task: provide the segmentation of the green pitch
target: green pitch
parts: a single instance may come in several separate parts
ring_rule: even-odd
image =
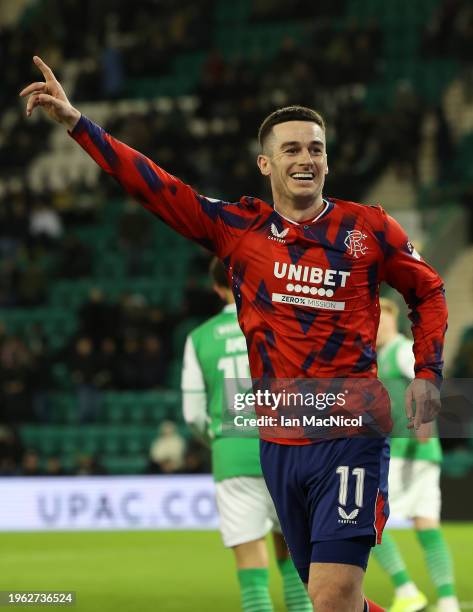
[[[77,605],[70,609],[91,612],[206,612],[213,610],[239,612],[239,598],[232,553],[223,548],[219,534],[215,532],[132,532],[68,533],[1,533],[0,590],[74,590],[77,594]],[[445,534],[454,555],[459,598],[467,604],[464,609],[473,609],[473,582],[471,578],[473,563],[473,524],[452,524],[445,527]],[[436,599],[427,577],[415,536],[409,531],[394,532],[413,575],[432,602]],[[385,607],[390,603],[392,591],[389,581],[372,560],[366,577],[366,594]],[[277,567],[273,563],[271,585],[276,610],[284,611]],[[29,605],[29,609],[49,609]]]

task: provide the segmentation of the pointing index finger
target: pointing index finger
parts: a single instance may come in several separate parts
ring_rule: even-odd
[[[46,64],[43,61],[39,56],[35,56],[34,55],[33,60],[36,65],[41,71],[46,80],[55,80],[55,77],[50,67]]]

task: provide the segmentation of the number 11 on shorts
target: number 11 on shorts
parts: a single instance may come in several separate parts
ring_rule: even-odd
[[[336,472],[340,477],[339,498],[339,503],[342,507],[347,505],[348,489],[348,485],[350,466],[337,466]],[[352,475],[356,478],[355,497],[355,505],[361,509],[363,505],[365,468],[353,468]]]

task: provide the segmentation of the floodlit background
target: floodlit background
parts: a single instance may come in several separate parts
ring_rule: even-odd
[[[172,232],[125,196],[64,132],[37,112],[27,121],[19,89],[40,76],[31,60],[35,53],[50,64],[74,105],[90,118],[207,196],[236,201],[242,195],[270,196],[255,164],[257,127],[264,117],[280,105],[301,104],[318,109],[326,118],[330,172],[324,195],[383,205],[406,228],[418,250],[445,278],[450,318],[445,358],[448,377],[473,378],[473,78],[473,4],[468,0],[252,0],[0,0],[0,408],[0,589],[77,589],[79,610],[239,610],[232,555],[221,546],[216,526],[207,451],[186,431],[181,415],[179,383],[183,345],[187,332],[221,308],[218,299],[209,292],[207,277],[208,253]],[[446,534],[455,556],[460,599],[473,609],[473,590],[469,576],[473,558],[472,439],[444,440],[443,516],[449,523]],[[432,595],[412,534],[403,531],[399,537],[419,585]],[[373,562],[368,571],[367,594],[387,605],[392,596],[389,584]],[[171,460],[158,460],[162,445],[174,448]],[[98,529],[91,533],[50,533],[57,530]],[[282,600],[275,577],[276,602]],[[31,528],[42,533],[16,533]],[[166,485],[156,474],[166,474]]]

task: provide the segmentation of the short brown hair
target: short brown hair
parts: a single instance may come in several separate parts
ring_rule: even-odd
[[[225,288],[229,288],[229,283],[227,273],[225,268],[223,264],[217,257],[213,257],[210,263],[209,268],[209,272],[212,282],[217,286]]]
[[[261,149],[263,149],[264,145],[274,126],[283,123],[290,121],[304,121],[316,123],[318,125],[325,131],[325,125],[323,117],[316,111],[312,109],[302,106],[294,105],[278,109],[265,118],[258,131],[258,139]]]

